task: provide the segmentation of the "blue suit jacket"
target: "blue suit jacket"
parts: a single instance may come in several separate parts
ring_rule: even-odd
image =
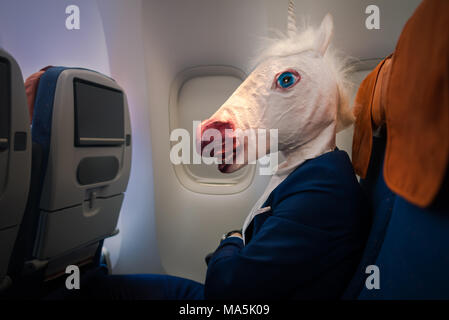
[[[361,190],[353,171],[350,160],[344,151],[335,150],[305,162],[289,175],[270,195],[263,207],[271,206],[271,210],[256,216],[246,230],[246,247],[241,239],[232,237],[222,241],[209,262],[205,285],[205,299],[287,299],[291,298],[312,299],[333,299],[340,298],[357,267],[368,234],[367,223],[369,215],[365,208]]]

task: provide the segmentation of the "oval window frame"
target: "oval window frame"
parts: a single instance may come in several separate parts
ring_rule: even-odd
[[[239,176],[227,179],[222,178],[218,180],[215,177],[210,179],[198,176],[192,173],[186,165],[182,164],[172,164],[176,177],[183,186],[189,190],[197,193],[218,195],[233,194],[241,192],[248,188],[254,180],[257,164],[248,165],[244,170],[246,172]],[[230,76],[238,78],[244,81],[246,74],[241,70],[233,66],[217,65],[209,65],[207,66],[199,66],[188,68],[180,72],[176,77],[170,88],[169,105],[169,126],[170,132],[179,127],[178,114],[179,107],[178,102],[180,93],[185,83],[192,79],[197,77],[218,76]],[[170,141],[170,150],[177,142]]]

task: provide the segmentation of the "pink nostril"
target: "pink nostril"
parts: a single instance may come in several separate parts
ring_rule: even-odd
[[[232,122],[228,121],[220,121],[213,119],[209,119],[204,121],[198,126],[196,134],[196,148],[199,153],[202,154],[203,149],[210,143],[214,140],[211,136],[210,140],[202,141],[202,137],[203,137],[205,132],[210,129],[214,129],[219,131],[222,139],[221,144],[224,144],[226,135],[226,130],[228,129],[234,130],[234,126]]]

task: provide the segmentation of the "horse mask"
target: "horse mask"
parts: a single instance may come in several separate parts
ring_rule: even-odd
[[[252,210],[253,214],[258,210],[273,189],[295,168],[306,160],[311,159],[334,149],[336,132],[344,128],[353,122],[353,115],[349,108],[347,73],[342,60],[329,47],[333,31],[333,20],[330,14],[326,15],[317,29],[308,27],[300,32],[296,26],[293,3],[289,2],[287,36],[273,42],[260,56],[256,67],[225,103],[208,119],[202,122],[197,131],[197,141],[202,140],[199,148],[202,152],[211,142],[205,135],[206,130],[214,130],[220,132],[223,140],[218,143],[223,144],[230,135],[234,138],[233,153],[234,160],[238,153],[245,152],[249,144],[238,138],[239,130],[278,129],[278,149],[285,157],[286,161],[280,165],[265,193]],[[248,163],[249,159],[245,158],[245,163],[219,164],[218,167],[221,172],[228,173],[236,171]],[[257,158],[271,152],[267,143],[265,150],[257,150]],[[224,158],[224,152],[217,152],[214,156]]]

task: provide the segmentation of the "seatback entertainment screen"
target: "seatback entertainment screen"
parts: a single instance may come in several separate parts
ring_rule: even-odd
[[[123,92],[85,80],[79,79],[74,79],[74,86],[75,124],[75,146],[112,146],[121,145],[125,142],[124,135],[124,101]]]

